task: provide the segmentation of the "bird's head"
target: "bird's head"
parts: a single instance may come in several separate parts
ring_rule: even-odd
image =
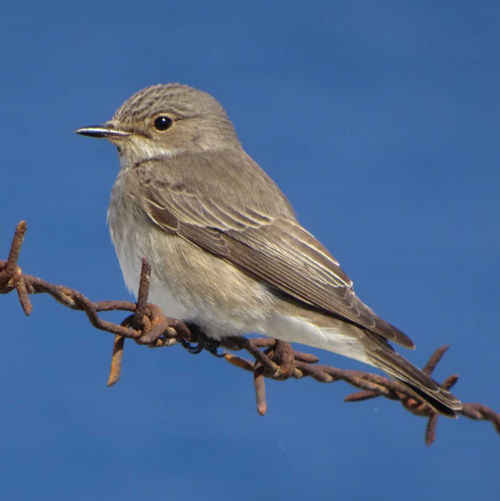
[[[108,139],[116,145],[123,163],[129,164],[149,158],[224,149],[240,145],[232,124],[223,108],[216,99],[206,93],[188,86],[174,83],[154,85],[139,91],[122,104],[115,113],[112,119],[100,125],[79,128],[74,132],[87,136]]]

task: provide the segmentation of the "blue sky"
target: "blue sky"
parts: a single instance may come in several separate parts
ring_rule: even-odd
[[[105,217],[110,190],[119,166],[113,146],[73,135],[74,128],[107,120],[124,100],[143,86],[178,80],[216,95],[231,116],[245,148],[277,182],[294,205],[301,222],[331,250],[354,281],[358,295],[384,317],[411,335],[418,349],[404,354],[421,366],[437,345],[452,344],[436,375],[439,380],[456,371],[461,377],[454,391],[463,401],[479,401],[500,410],[498,383],[500,269],[498,136],[500,71],[500,8],[497,2],[235,2],[170,1],[108,2],[27,2],[4,5],[0,19],[2,144],[0,246],[5,256],[15,224],[25,218],[29,227],[20,263],[25,272],[74,287],[93,299],[129,299],[107,231]],[[498,491],[499,440],[490,424],[462,420],[440,420],[437,442],[428,449],[423,442],[425,422],[406,413],[398,404],[380,399],[350,405],[341,401],[352,389],[344,384],[324,385],[307,380],[268,383],[268,415],[256,415],[251,376],[205,354],[193,357],[180,348],[151,350],[127,343],[122,381],[110,390],[105,386],[113,338],[90,327],[83,314],[65,309],[46,296],[33,297],[33,316],[25,319],[12,295],[1,298],[0,411],[0,498],[5,499],[167,499],[171,500],[226,499],[427,499],[493,499]],[[327,353],[320,353],[325,363],[358,370],[365,366]]]

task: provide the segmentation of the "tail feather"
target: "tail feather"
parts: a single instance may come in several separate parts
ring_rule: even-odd
[[[436,381],[394,351],[392,347],[384,340],[378,336],[376,339],[370,334],[371,341],[375,341],[373,349],[369,351],[368,356],[372,364],[381,369],[410,390],[441,414],[451,417],[456,417],[456,412],[462,408],[461,402],[449,392],[441,387]]]
[[[451,417],[456,417],[456,410],[460,410],[461,406],[456,407],[456,402],[460,402],[453,397],[449,392],[446,392],[448,396],[452,397],[452,401],[449,398],[443,399],[443,395],[440,395],[440,399],[436,398],[433,394],[432,396],[429,391],[425,392],[420,388],[408,382],[401,379],[394,378],[399,382],[406,387],[431,406],[437,411],[442,414]],[[446,404],[442,401],[445,400]]]

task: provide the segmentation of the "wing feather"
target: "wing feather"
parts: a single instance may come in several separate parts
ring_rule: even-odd
[[[155,188],[155,183],[140,184],[143,188],[142,196],[136,199],[152,222],[166,231],[177,234],[219,257],[230,262],[250,275],[308,305],[356,324],[406,347],[414,347],[413,342],[401,331],[382,319],[355,295],[352,282],[341,268],[337,260],[308,232],[289,214],[265,214],[260,206],[258,210],[249,209],[233,195],[221,196],[216,189],[203,193],[187,190],[184,184],[179,188],[175,184],[165,185],[164,181],[161,189]]]

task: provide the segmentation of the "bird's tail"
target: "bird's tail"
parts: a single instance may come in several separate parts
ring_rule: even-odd
[[[428,375],[394,351],[392,347],[383,339],[378,336],[375,338],[371,332],[369,337],[372,345],[372,349],[368,351],[367,355],[372,365],[379,368],[398,381],[440,413],[450,417],[456,417],[456,412],[462,408],[461,402],[453,395],[444,389]]]

